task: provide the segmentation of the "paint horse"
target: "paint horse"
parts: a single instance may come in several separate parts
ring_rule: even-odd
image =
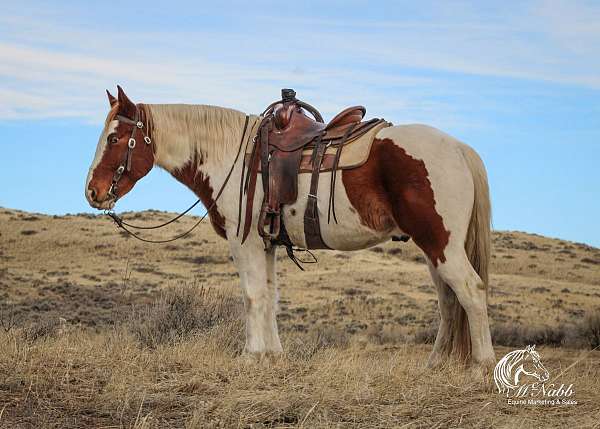
[[[410,236],[424,254],[439,297],[440,324],[428,364],[433,367],[451,356],[479,365],[493,366],[495,362],[488,321],[487,306],[488,269],[490,261],[490,225],[491,211],[486,171],[480,158],[473,149],[441,131],[425,125],[389,126],[377,132],[369,150],[368,159],[360,166],[338,172],[335,179],[335,202],[337,222],[328,223],[320,206],[319,211],[322,239],[333,249],[343,251],[363,249],[399,236]],[[257,231],[257,222],[263,191],[260,185],[256,187],[252,232],[243,244],[238,232],[239,186],[244,170],[244,157],[239,155],[240,139],[251,142],[262,118],[226,108],[202,105],[160,104],[134,104],[119,86],[117,99],[108,93],[110,108],[86,182],[85,195],[90,205],[98,209],[109,209],[155,166],[161,167],[194,192],[207,208],[210,221],[217,234],[228,241],[235,265],[239,271],[245,306],[246,337],[245,353],[262,355],[282,352],[276,317],[277,309],[276,246],[266,249]],[[298,197],[296,202],[283,207],[282,218],[291,241],[297,246],[305,248],[303,214],[307,204],[310,174],[298,177]],[[328,185],[332,172],[320,174],[322,182],[319,201],[328,201]]]
[[[499,393],[505,393],[508,395],[513,390],[518,388],[521,376],[529,376],[534,378],[543,383],[549,379],[549,373],[540,360],[540,354],[535,350],[535,346],[528,346],[524,349],[510,352],[499,361],[494,370],[494,380]]]

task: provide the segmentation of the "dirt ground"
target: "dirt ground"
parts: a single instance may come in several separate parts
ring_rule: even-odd
[[[495,392],[491,376],[479,376],[454,364],[433,371],[424,367],[438,318],[436,296],[423,257],[413,243],[390,242],[361,252],[316,252],[319,263],[301,272],[281,253],[279,266],[281,311],[278,317],[286,354],[267,362],[251,362],[238,353],[243,329],[240,323],[220,323],[176,341],[148,348],[131,327],[131,315],[141,308],[150,308],[164,290],[184,285],[218,291],[240,302],[237,273],[231,263],[226,244],[206,223],[191,236],[167,245],[147,245],[123,235],[106,217],[86,215],[48,216],[0,208],[0,420],[0,427],[365,427],[562,427],[600,427],[600,352],[592,351],[580,329],[587,317],[600,313],[600,248],[519,232],[495,231],[489,308],[498,358],[513,349],[536,341],[545,366],[555,375],[577,362],[560,377],[575,386],[577,405],[550,407],[507,405],[506,398]],[[128,214],[126,218],[150,225],[172,217],[169,213],[150,211]],[[197,218],[188,218],[176,226],[152,236],[160,239],[186,230]]]

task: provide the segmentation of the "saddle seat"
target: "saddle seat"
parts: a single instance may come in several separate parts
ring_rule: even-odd
[[[269,144],[280,150],[287,151],[292,151],[310,146],[311,142],[319,135],[321,135],[321,140],[331,141],[330,145],[339,144],[349,128],[360,123],[366,113],[366,109],[362,106],[355,106],[345,109],[334,117],[328,124],[313,119],[304,114],[302,107],[298,103],[277,103],[273,109],[273,128],[272,135],[276,135],[276,139],[270,139]]]
[[[248,170],[245,182],[247,197],[243,242],[247,237],[252,219],[252,208],[256,176],[260,173],[262,177],[264,196],[259,219],[258,229],[265,242],[266,247],[279,244],[285,245],[291,258],[297,263],[291,252],[292,245],[281,223],[281,209],[283,205],[295,203],[298,197],[298,180],[299,174],[312,172],[310,190],[305,215],[305,247],[309,249],[330,248],[323,242],[320,232],[317,202],[318,179],[320,171],[331,171],[330,212],[332,208],[335,186],[335,172],[340,168],[354,168],[365,162],[375,135],[381,128],[392,125],[380,118],[362,122],[367,110],[362,106],[355,106],[345,109],[333,118],[329,123],[325,124],[319,112],[313,107],[295,98],[295,91],[283,89],[282,100],[271,104],[264,112],[262,121],[259,125],[255,143],[246,154],[246,163]],[[362,145],[356,144],[357,150],[349,151],[349,156],[342,160],[346,147],[356,141],[364,141]],[[314,119],[305,114],[306,110]],[[335,208],[333,214],[335,219]]]

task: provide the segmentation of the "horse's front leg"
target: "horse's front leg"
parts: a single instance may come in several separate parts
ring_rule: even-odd
[[[268,251],[264,250],[262,241],[257,237],[249,237],[245,245],[240,245],[239,241],[230,241],[231,252],[240,274],[246,317],[246,340],[244,352],[258,355],[282,353],[282,348],[278,333],[276,317],[277,307],[276,257],[274,247]]]

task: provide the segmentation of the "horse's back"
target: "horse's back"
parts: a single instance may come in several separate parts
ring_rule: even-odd
[[[377,133],[376,138],[380,140],[385,139],[390,139],[397,145],[403,148],[408,152],[421,159],[428,158],[432,152],[439,155],[445,154],[449,155],[453,154],[460,145],[464,144],[456,138],[434,127],[422,124],[408,124],[404,125],[397,125],[385,128],[381,130]]]

